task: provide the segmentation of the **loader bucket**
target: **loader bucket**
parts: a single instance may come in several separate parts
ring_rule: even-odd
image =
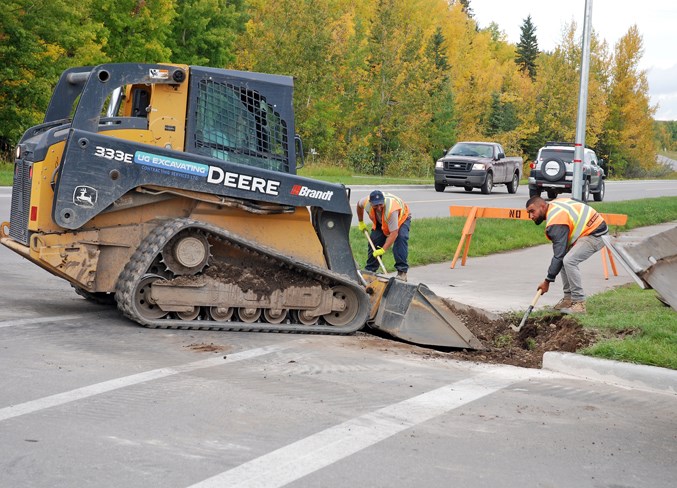
[[[460,318],[436,295],[424,284],[412,284],[391,278],[385,287],[374,318],[369,326],[405,341],[422,345],[471,349],[485,349],[481,343],[462,322]]]

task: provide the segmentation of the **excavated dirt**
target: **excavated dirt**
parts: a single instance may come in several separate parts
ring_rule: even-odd
[[[401,353],[406,353],[431,359],[444,358],[485,363],[504,364],[532,368],[541,368],[543,355],[546,351],[574,352],[596,342],[601,338],[596,332],[583,328],[574,316],[557,313],[529,317],[526,323],[519,332],[512,331],[510,325],[518,325],[522,317],[506,315],[493,320],[472,311],[466,312],[454,310],[468,328],[482,343],[487,350],[472,350],[443,348],[425,348],[388,340],[386,335],[375,336],[370,334],[358,333],[361,347],[372,347],[380,350]],[[635,330],[624,330],[616,333],[619,338],[633,334]]]
[[[598,340],[598,336],[593,332],[582,327],[574,317],[557,313],[534,317],[530,317],[519,332],[512,331],[510,325],[518,325],[522,317],[512,317],[506,316],[494,321],[489,320],[475,313],[458,313],[466,326],[486,347],[486,351],[456,351],[448,353],[457,359],[493,363],[507,364],[524,367],[541,368],[543,354],[548,351],[573,352],[590,345]]]

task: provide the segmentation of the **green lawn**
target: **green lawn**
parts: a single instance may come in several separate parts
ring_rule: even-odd
[[[587,301],[587,314],[577,318],[583,326],[599,331],[602,336],[607,332],[629,332],[623,339],[605,339],[581,351],[583,354],[610,359],[677,369],[677,313],[657,299],[655,290],[642,290],[635,283],[590,297]]]
[[[13,165],[14,164],[0,161],[0,186],[11,186],[13,182]]]
[[[361,185],[405,184],[422,184],[433,185],[433,164],[431,161],[430,172],[430,176],[425,178],[413,177],[399,177],[360,175],[356,175],[349,169],[333,165],[319,164],[308,165],[299,170],[298,175],[306,177],[334,183],[340,183],[348,186]]]

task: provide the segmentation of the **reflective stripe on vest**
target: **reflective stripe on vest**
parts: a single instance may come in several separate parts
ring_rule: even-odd
[[[385,236],[389,235],[391,231],[388,227],[387,222],[392,212],[399,211],[398,228],[402,225],[409,215],[409,209],[405,202],[398,197],[389,193],[385,193],[384,196],[385,197],[384,210],[381,216],[381,227]],[[377,222],[374,209],[368,199],[365,203],[365,209],[368,213],[372,222],[372,228],[375,229]]]
[[[595,215],[596,211],[588,206],[570,199],[559,199],[551,202],[547,213],[546,226],[561,223],[557,220],[561,220],[562,214],[566,214],[567,220],[566,224],[569,226],[569,234],[567,247],[571,247],[583,233],[586,228],[589,219]]]

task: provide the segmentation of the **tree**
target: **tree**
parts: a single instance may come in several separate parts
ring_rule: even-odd
[[[426,54],[433,67],[432,78],[432,84],[430,92],[432,109],[429,132],[429,143],[433,159],[437,159],[442,156],[444,149],[448,149],[456,140],[456,129],[457,121],[455,115],[454,100],[450,82],[448,58],[444,48],[446,40],[439,26],[429,42]]]
[[[501,100],[501,95],[495,91],[492,95],[491,111],[488,122],[488,127],[486,133],[489,136],[495,136],[500,133],[505,132],[509,132],[518,127],[518,121],[515,107],[512,102],[505,102]]]
[[[537,119],[541,144],[548,140],[575,141],[580,78],[581,46],[576,36],[576,25],[572,22],[565,31],[561,41],[552,54],[540,56],[538,65],[539,75],[535,83],[537,91],[536,102],[537,108]],[[588,82],[588,94],[586,124],[586,145],[593,147],[598,144],[608,115],[607,98],[608,73],[607,68],[610,63],[605,42],[600,42],[593,31],[591,39],[590,75]]]
[[[226,67],[235,62],[235,43],[239,35],[243,32],[247,18],[242,0],[176,0],[176,16],[171,25],[171,34],[167,39],[167,46],[171,51],[171,62],[217,67]]]
[[[462,9],[464,13],[466,13],[469,18],[473,18],[473,13],[472,9],[470,5],[470,0],[459,0],[459,3],[463,6]]]
[[[78,4],[63,0],[9,0],[4,2],[0,19],[0,150],[5,152],[16,143],[26,129],[41,122],[53,89],[62,71],[71,66],[95,64],[106,59],[95,39],[103,27],[89,18],[89,0],[84,0]]]
[[[174,0],[91,0],[91,17],[97,22],[104,26],[104,30],[99,32],[98,41],[106,54],[112,62],[137,62],[141,63],[168,62],[171,58],[171,49],[167,46],[167,42],[172,32],[171,24],[176,15]]]
[[[522,71],[528,74],[531,79],[535,81],[536,75],[536,60],[539,53],[537,39],[535,34],[536,28],[533,24],[530,15],[523,21],[521,28],[520,40],[517,45],[515,61]]]
[[[611,166],[626,176],[641,176],[649,169],[656,167],[656,150],[653,126],[653,118],[656,108],[650,105],[646,72],[638,67],[643,51],[643,42],[636,25],[632,25],[615,46],[611,71],[611,85],[608,98],[609,116],[605,127],[607,148]]]

